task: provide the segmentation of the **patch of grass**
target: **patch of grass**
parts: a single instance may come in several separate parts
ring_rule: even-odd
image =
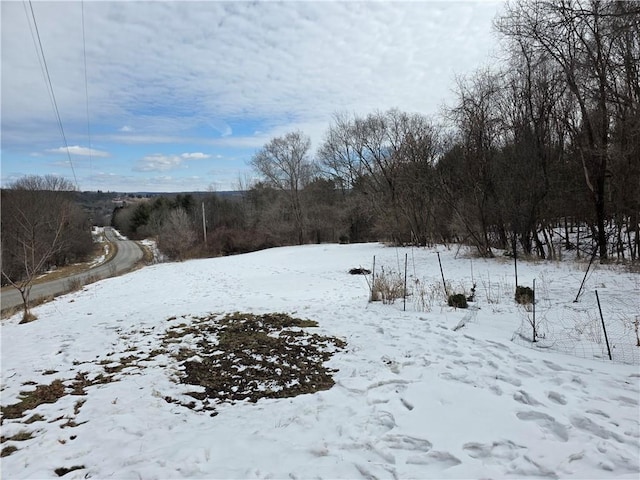
[[[82,399],[84,400],[79,400],[75,403],[74,408],[74,414],[77,415],[82,407],[86,401],[86,399]]]
[[[147,246],[140,243],[138,243],[138,246],[142,249],[143,255],[142,262],[147,265],[150,265],[154,263],[155,259],[152,249]]]
[[[78,372],[71,387],[72,389],[70,393],[76,395],[86,395],[85,388],[90,386],[108,383],[113,381],[112,376],[107,376],[100,374],[93,378],[94,379],[89,379],[86,372]]]
[[[391,271],[387,272],[382,268],[380,273],[375,278],[371,287],[370,301],[381,301],[385,304],[393,304],[397,298],[403,298],[406,294],[404,286],[404,281],[402,277],[399,273]]]
[[[219,318],[215,315],[196,319],[192,326],[167,331],[164,341],[165,345],[174,342],[177,336],[192,335],[196,338],[193,349],[183,349],[173,355],[181,362],[180,382],[203,387],[204,391],[188,393],[195,401],[181,404],[189,408],[215,411],[215,405],[221,402],[231,402],[244,400],[255,402],[261,398],[283,398],[328,389],[333,386],[332,371],[323,365],[337,349],[345,348],[345,342],[337,338],[308,333],[301,328],[317,327],[316,321],[295,318],[283,313],[259,315],[238,312]],[[166,397],[166,401],[175,402],[172,398]]]
[[[61,425],[60,424],[60,428],[74,427],[87,423],[87,421],[78,423],[73,419],[69,419],[67,422]]]
[[[78,277],[73,277],[66,282],[66,287],[68,292],[72,292],[79,291],[84,285],[82,278]]]
[[[22,310],[22,305],[17,305],[19,306],[10,307],[6,308],[1,311],[0,318],[5,319],[13,316]],[[1,290],[4,291],[14,287],[5,287]]]
[[[25,411],[31,410],[44,403],[54,403],[59,399],[65,395],[65,387],[61,380],[57,379],[48,385],[38,385],[34,391],[24,392],[20,392],[21,399],[19,403],[1,407],[1,411],[2,419],[13,419],[22,417]]]
[[[3,443],[7,441],[25,441],[30,439],[34,437],[33,436],[32,433],[26,430],[23,430],[10,437],[3,437],[5,436],[0,437],[0,443]]]
[[[35,414],[33,415],[23,422],[25,424],[30,424],[39,421],[44,421],[45,419],[46,418],[39,414]]]
[[[76,465],[78,466],[73,466],[69,468],[63,467],[58,468],[54,470],[55,473],[60,477],[61,477],[73,471],[83,469],[86,467],[83,465]]]
[[[105,365],[104,369],[105,373],[110,374],[117,373],[130,366],[136,361],[140,358],[134,355],[129,356],[120,358],[118,361],[121,362],[119,365],[115,365],[110,367]],[[110,364],[115,362],[111,361]]]
[[[0,452],[0,457],[5,457],[10,455],[16,451],[18,450],[18,448],[12,445],[8,445],[8,446],[2,448],[2,450]]]

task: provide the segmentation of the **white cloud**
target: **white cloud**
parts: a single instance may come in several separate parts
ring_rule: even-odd
[[[185,153],[178,155],[169,155],[157,153],[145,156],[140,160],[134,168],[134,171],[147,172],[158,172],[172,170],[176,169],[182,166],[186,160],[199,160],[211,158],[211,155],[198,152],[192,153]]]
[[[182,153],[181,158],[190,160],[195,159],[207,159],[211,157],[211,155],[202,153],[200,152],[196,152],[192,153]]]
[[[67,154],[67,150],[71,155],[83,156],[104,157],[108,157],[110,156],[108,152],[103,151],[77,145],[73,146],[69,146],[68,149],[65,147],[61,147],[53,149],[48,149],[47,152],[52,153],[56,153]]]
[[[134,169],[136,171],[147,172],[172,170],[180,166],[184,159],[178,155],[151,154],[144,157],[140,160]]]
[[[125,125],[118,130],[120,132],[128,133],[129,132],[133,132],[134,130],[133,128],[127,125]]]
[[[501,2],[428,2],[257,2],[92,2],[84,6],[90,110],[95,118],[118,117],[125,133],[137,114],[199,116],[223,136],[232,135],[228,119],[293,114],[305,117],[346,109],[364,112],[392,107],[434,113],[449,92],[454,72],[463,73],[486,59],[492,40],[489,25]],[[80,4],[53,4],[44,2],[34,5],[63,120],[86,121],[84,86],[82,47]],[[51,115],[47,94],[34,51],[9,47],[32,44],[22,5],[10,2],[2,8],[3,41],[8,45],[3,56],[3,87],[3,103],[11,117],[27,118],[37,113]],[[145,45],[143,54],[130,45]],[[36,92],[38,98],[20,93]]]

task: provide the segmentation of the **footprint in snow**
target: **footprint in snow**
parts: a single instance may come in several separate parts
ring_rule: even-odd
[[[559,423],[551,416],[541,412],[533,411],[522,411],[515,414],[521,420],[535,422],[544,432],[552,434],[558,439],[564,442],[568,441],[568,435],[566,427]]]
[[[612,438],[621,443],[625,443],[624,439],[615,433],[610,431],[594,422],[590,419],[586,417],[576,416],[572,416],[570,419],[571,424],[578,429],[586,431],[594,435],[603,439],[607,439]]]
[[[408,435],[392,434],[386,434],[382,440],[387,444],[388,448],[406,450],[426,453],[430,451],[432,447],[432,443],[425,439]]]
[[[477,459],[481,459],[484,461],[489,461],[492,463],[501,464],[504,460],[511,461],[515,460],[520,455],[520,451],[526,450],[526,447],[518,445],[511,441],[507,440],[508,441],[497,441],[490,444],[485,444],[472,442],[464,444],[463,448],[470,457]]]
[[[499,366],[494,362],[491,360],[489,360],[486,364],[495,370],[499,370]]]
[[[501,388],[497,385],[491,385],[489,388],[490,391],[498,396],[501,396],[502,394],[503,393]]]
[[[389,411],[376,411],[368,425],[373,432],[377,433],[382,434],[387,432],[392,429],[396,426],[395,417]]]
[[[587,410],[586,413],[596,415],[601,416],[607,419],[611,418],[610,417],[609,415],[602,411],[598,409],[590,409],[592,410]]]
[[[558,404],[562,405],[566,405],[567,403],[566,399],[563,395],[559,393],[554,391],[550,391],[549,393],[548,391],[547,397],[552,401]]]
[[[563,367],[556,364],[552,362],[547,360],[543,360],[543,362],[546,366],[552,370],[557,371],[564,371],[567,370]]]
[[[533,372],[533,373],[528,370],[523,369],[518,367],[516,367],[513,371],[523,377],[531,378],[536,376],[540,373],[538,372]]]
[[[513,394],[514,400],[526,405],[535,406],[544,405],[538,401],[532,396],[523,390],[519,390]]]
[[[411,456],[406,459],[407,464],[435,466],[441,469],[451,468],[462,463],[459,459],[448,452],[438,451],[433,451],[426,454],[414,455]]]
[[[626,406],[630,406],[628,405],[634,406],[638,406],[638,400],[636,399],[631,398],[622,396],[618,396],[615,400],[618,400],[620,403],[625,405]]]
[[[471,385],[475,385],[475,381],[473,378],[469,378],[465,375],[456,375],[448,372],[444,372],[439,375],[439,376],[444,379],[448,380],[455,381]]]
[[[499,380],[510,384],[516,387],[520,387],[522,383],[519,379],[515,378],[508,377],[503,375],[496,375],[496,380]]]

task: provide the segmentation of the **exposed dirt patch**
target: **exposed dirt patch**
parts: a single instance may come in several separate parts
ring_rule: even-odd
[[[197,318],[175,317],[167,319],[174,324],[161,334],[152,329],[121,333],[121,339],[126,342],[122,350],[109,352],[90,362],[75,361],[75,378],[55,378],[48,385],[29,381],[23,382],[25,390],[20,392],[17,403],[1,406],[0,425],[6,421],[27,425],[39,422],[61,422],[60,429],[73,428],[83,423],[75,420],[86,401],[87,387],[118,381],[122,376],[139,374],[158,355],[168,355],[177,360],[181,369],[176,381],[186,385],[190,392],[178,399],[165,397],[166,401],[176,403],[198,411],[209,411],[213,417],[221,404],[242,401],[255,402],[261,398],[282,398],[329,389],[333,385],[332,370],[323,365],[333,354],[345,346],[345,342],[337,338],[310,333],[308,329],[316,327],[318,323],[278,313],[261,315],[235,313],[224,316],[215,314]],[[51,419],[32,411],[40,405],[54,403],[68,395],[77,396],[72,410]],[[3,445],[1,456],[11,455],[20,448],[21,442],[38,436],[39,430],[30,431],[25,429],[10,437],[3,436],[0,441]],[[161,343],[147,351],[136,339],[132,342],[131,334],[155,335]],[[61,476],[85,466],[57,468],[56,473]],[[89,363],[100,366],[102,371],[90,373],[82,370]],[[55,370],[45,370],[44,375],[56,375],[60,373]],[[62,444],[68,440],[57,440]]]
[[[60,477],[61,477],[73,471],[83,469],[86,467],[82,465],[78,466],[73,466],[69,468],[64,467],[58,468],[54,470],[56,474]]]
[[[35,390],[21,392],[21,399],[18,403],[1,407],[2,420],[22,417],[25,411],[31,410],[44,403],[54,403],[59,399],[65,395],[65,387],[61,380],[57,379],[48,385],[37,385]]]
[[[23,417],[26,412],[34,409],[42,404],[49,403],[55,403],[61,398],[69,394],[76,395],[86,395],[85,388],[90,386],[107,383],[113,381],[112,376],[100,374],[90,379],[85,372],[78,372],[75,378],[71,381],[70,385],[65,385],[61,379],[53,380],[51,384],[46,385],[38,384],[34,390],[20,392],[20,401],[17,403],[1,407],[1,421],[3,422],[8,419],[17,419]],[[45,419],[40,414],[35,414],[23,422],[26,424],[31,423]],[[77,401],[73,412],[77,415],[84,401]],[[26,382],[30,385],[34,385],[34,382]]]
[[[33,438],[32,433],[28,431],[25,430],[13,435],[13,436],[8,437],[2,436],[0,438],[0,443],[3,443],[7,441],[24,441]]]
[[[200,387],[199,391],[189,392],[194,401],[183,402],[167,397],[166,401],[175,402],[196,410],[215,410],[215,406],[223,402],[248,401],[255,402],[261,398],[282,398],[329,389],[333,386],[332,371],[323,365],[334,352],[344,347],[346,343],[338,338],[309,333],[303,328],[316,327],[317,322],[299,319],[281,313],[258,315],[243,313],[235,313],[221,317],[213,315],[196,319],[191,325],[181,324],[168,329],[163,342],[170,349],[170,344],[181,344],[173,354],[183,368],[179,380],[183,383]],[[188,346],[182,347],[184,337],[189,339]]]
[[[5,457],[10,455],[16,451],[18,450],[18,448],[12,445],[8,445],[10,446],[3,447],[1,451],[0,452],[0,457]]]

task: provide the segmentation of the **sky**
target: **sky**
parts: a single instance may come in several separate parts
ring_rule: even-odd
[[[337,112],[362,115],[394,108],[437,118],[454,101],[455,80],[496,61],[498,41],[491,24],[504,3],[493,1],[391,1],[189,2],[35,2],[30,3],[1,1],[1,185],[5,187],[24,175],[60,175],[75,183],[80,190],[130,192],[233,191],[255,179],[250,163],[253,154],[272,139],[298,129],[310,137],[314,154]],[[49,88],[47,70],[60,119],[58,123]]]

